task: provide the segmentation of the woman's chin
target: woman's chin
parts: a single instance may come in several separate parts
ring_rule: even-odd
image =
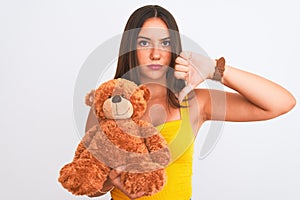
[[[151,67],[147,67],[142,70],[140,70],[140,79],[142,83],[152,83],[150,82],[159,83],[166,82],[166,75],[167,67],[155,66],[153,66],[153,70]]]

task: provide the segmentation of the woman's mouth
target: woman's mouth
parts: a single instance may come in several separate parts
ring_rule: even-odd
[[[153,70],[158,70],[162,68],[162,65],[156,64],[155,64],[148,65],[149,68]]]

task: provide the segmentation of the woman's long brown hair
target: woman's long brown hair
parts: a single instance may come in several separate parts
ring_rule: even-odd
[[[180,107],[178,100],[174,93],[178,93],[185,85],[185,81],[174,78],[174,70],[175,60],[182,50],[181,41],[177,24],[174,18],[170,12],[163,8],[157,5],[148,5],[138,9],[132,13],[128,20],[123,33],[120,46],[116,73],[114,78],[125,78],[134,82],[139,85],[140,83],[138,72],[135,68],[138,64],[136,52],[137,38],[141,28],[146,20],[150,18],[157,17],[164,21],[168,28],[170,33],[171,49],[171,60],[169,68],[166,74],[167,86],[167,90],[168,104],[174,107]]]

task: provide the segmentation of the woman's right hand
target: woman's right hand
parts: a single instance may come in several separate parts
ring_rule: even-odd
[[[183,90],[179,93],[178,100],[181,102],[186,95],[204,81],[209,78],[209,79],[213,77],[215,70],[216,61],[208,57],[194,52],[185,51],[180,53],[180,55],[176,58],[175,63],[175,70],[174,75],[177,79],[181,79],[186,81],[186,87],[182,89]]]
[[[135,194],[130,194],[126,192],[124,187],[122,183],[121,182],[120,177],[121,171],[119,171],[115,169],[111,170],[111,171],[109,175],[109,178],[112,184],[113,185],[131,199],[133,200],[141,197],[144,196],[144,192],[140,192]]]

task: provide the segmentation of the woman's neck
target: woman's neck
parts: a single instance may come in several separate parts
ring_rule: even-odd
[[[166,86],[160,84],[154,83],[147,83],[145,84],[150,91],[151,96],[151,100],[159,100],[166,99],[167,95],[167,90]]]

